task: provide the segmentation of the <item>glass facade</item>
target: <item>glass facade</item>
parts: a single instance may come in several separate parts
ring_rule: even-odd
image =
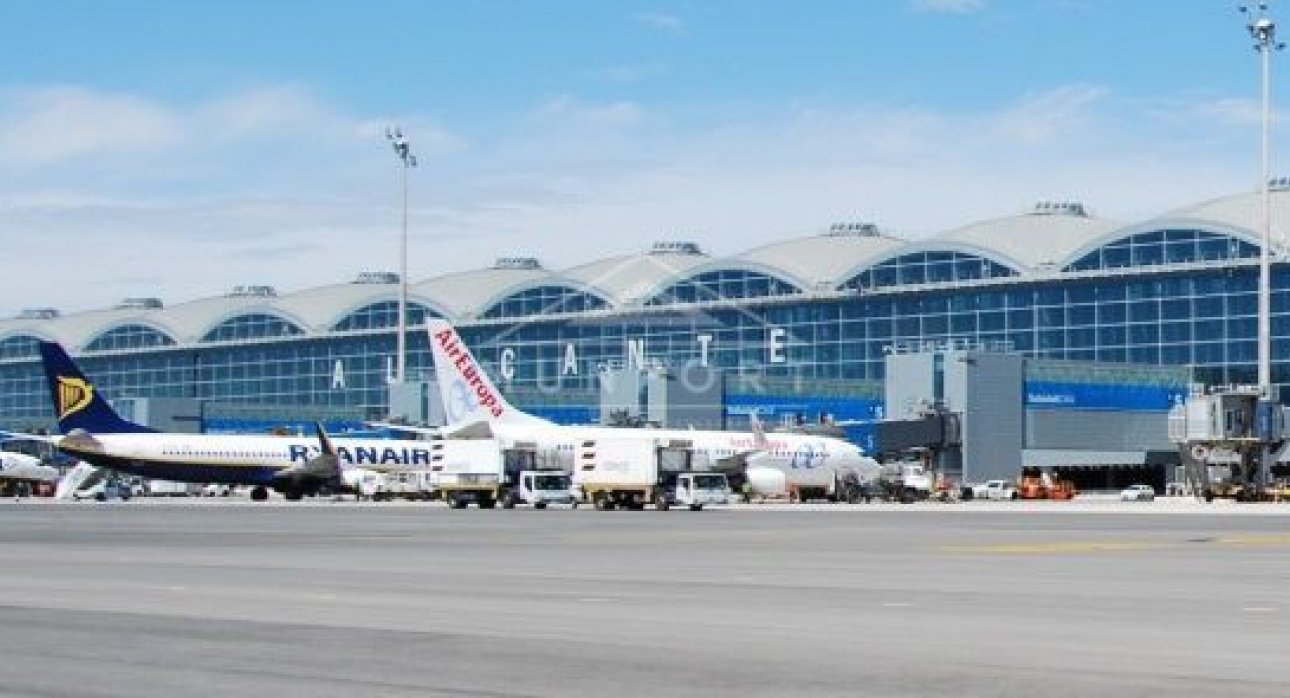
[[[1197,233],[1188,239],[1172,230],[1127,237],[1129,259],[1147,265],[1136,270],[1110,266],[1127,240],[1118,240],[1076,261],[1079,275],[1033,278],[1001,273],[987,260],[948,253],[946,258],[908,255],[889,260],[896,280],[907,279],[901,264],[922,264],[924,283],[938,283],[944,271],[928,272],[934,258],[979,283],[958,287],[941,285],[924,289],[868,287],[860,294],[844,292],[813,298],[769,294],[717,306],[687,306],[674,294],[670,305],[644,305],[578,316],[565,301],[583,292],[557,285],[532,288],[495,304],[480,321],[461,323],[461,332],[487,370],[520,405],[545,406],[568,419],[584,419],[598,394],[598,370],[626,364],[685,366],[699,362],[727,369],[727,393],[791,395],[808,413],[813,405],[873,402],[874,387],[884,377],[884,357],[897,345],[964,342],[999,345],[1035,358],[1188,366],[1196,380],[1214,384],[1250,384],[1256,382],[1257,266],[1245,242]],[[395,346],[392,303],[380,303],[356,311],[323,335],[310,335],[270,314],[242,315],[220,324],[195,346],[146,344],[145,334],[118,327],[94,340],[119,351],[82,358],[85,369],[109,397],[190,397],[240,403],[350,407],[375,418],[384,415]],[[51,421],[49,398],[31,336],[18,334],[0,340],[0,427]],[[1290,265],[1276,264],[1273,271],[1273,382],[1282,387],[1290,383]],[[718,293],[747,293],[756,279],[700,275],[682,283]],[[432,368],[424,329],[409,332],[409,376],[428,375]],[[1238,257],[1219,263],[1172,264],[1178,260],[1200,262],[1217,250],[1215,239]],[[420,325],[430,310],[417,305],[412,325]],[[1139,252],[1153,244],[1168,263],[1155,264],[1156,252]],[[564,312],[547,319],[553,303]]]
[[[1160,265],[1257,258],[1260,249],[1251,243],[1229,236],[1216,233],[1191,229],[1167,229],[1133,235],[1094,250],[1066,267],[1064,271],[1091,271]]]
[[[480,316],[486,319],[532,317],[547,314],[570,313],[601,309],[607,307],[606,301],[598,296],[570,287],[557,285],[543,285],[510,295],[486,309]]]
[[[38,343],[39,339],[28,335],[17,335],[0,340],[0,360],[17,359],[39,356]]]
[[[335,332],[347,332],[380,328],[392,328],[397,326],[398,312],[398,301],[384,301],[363,307],[347,315],[332,328]],[[426,317],[440,317],[439,314],[420,304],[408,302],[406,308],[406,326],[413,327],[424,325]]]
[[[730,269],[702,273],[675,284],[647,301],[646,305],[666,305],[678,303],[689,303],[728,299],[742,299],[797,294],[801,289],[773,276],[753,271]]]
[[[272,338],[303,334],[302,330],[293,324],[273,315],[261,313],[253,313],[234,317],[222,322],[202,337],[201,342],[206,343]]]
[[[130,324],[115,328],[101,334],[88,343],[85,347],[86,351],[111,351],[130,350],[164,346],[171,346],[176,343],[171,337],[151,327],[135,324]]]
[[[842,287],[866,291],[891,286],[917,285],[969,281],[1014,276],[1018,274],[1016,270],[980,256],[950,251],[930,251],[905,254],[882,262],[862,272],[846,282]]]

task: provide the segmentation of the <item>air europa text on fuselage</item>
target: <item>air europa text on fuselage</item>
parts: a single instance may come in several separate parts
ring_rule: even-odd
[[[429,466],[432,460],[430,450],[423,448],[368,446],[338,446],[334,449],[339,460],[349,465],[407,465],[411,466],[422,465]],[[289,459],[294,462],[304,462],[316,457],[321,453],[319,447],[293,444],[289,446]]]
[[[454,339],[456,333],[451,329],[446,329],[439,332],[434,336],[445,353],[458,369],[478,398],[480,406],[488,410],[493,417],[500,417],[505,411],[498,398],[483,379],[477,364],[468,350]]]

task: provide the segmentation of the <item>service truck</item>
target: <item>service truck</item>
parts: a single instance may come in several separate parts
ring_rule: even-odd
[[[934,477],[920,462],[910,461],[897,461],[883,465],[884,473],[880,483],[885,497],[890,500],[905,503],[926,500],[932,497],[934,488]]]
[[[520,504],[527,504],[542,510],[551,504],[564,504],[576,508],[578,503],[573,493],[571,478],[569,474],[559,470],[520,470],[514,477],[514,486],[510,487],[502,499],[503,508],[513,508]]]
[[[444,440],[442,449],[436,450],[431,468],[432,483],[437,495],[455,509],[464,509],[472,502],[482,509],[492,509],[500,502],[504,508],[512,508],[519,504],[529,504],[541,510],[553,503],[577,505],[570,488],[569,474],[557,469],[536,469],[529,450],[518,450],[511,444],[503,444],[494,439]]]
[[[577,446],[573,482],[583,498],[602,511],[620,508],[639,510],[652,503],[659,510],[666,510],[674,506],[685,506],[696,511],[709,504],[726,504],[729,499],[729,487],[725,474],[695,469],[694,446],[688,439],[643,439],[633,433],[633,438],[585,440]]]

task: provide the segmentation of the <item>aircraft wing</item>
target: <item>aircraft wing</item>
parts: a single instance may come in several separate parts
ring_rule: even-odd
[[[442,427],[425,427],[386,422],[364,422],[365,426],[372,428],[383,429],[437,438],[443,438],[445,428]]]
[[[55,445],[59,444],[63,437],[62,435],[44,435],[15,432],[0,431],[0,442],[9,441],[31,441]]]
[[[466,422],[440,427],[423,427],[380,422],[366,422],[367,425],[378,428],[383,428],[442,439],[482,439],[493,438],[494,434],[489,422],[483,420],[471,422]]]
[[[275,481],[299,485],[304,482],[312,480],[318,480],[326,482],[342,482],[342,470],[339,459],[330,439],[321,424],[316,421],[315,426],[320,448],[319,455],[302,463],[279,470],[274,476]]]
[[[727,474],[741,472],[751,465],[756,465],[756,461],[767,452],[762,448],[754,447],[712,460],[711,465],[713,470]]]

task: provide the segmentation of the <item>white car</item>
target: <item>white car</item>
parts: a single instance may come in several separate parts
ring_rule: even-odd
[[[127,501],[131,498],[131,489],[129,485],[123,482],[102,480],[90,487],[76,490],[72,494],[72,498],[77,501],[86,500],[105,501],[116,499]]]
[[[1155,491],[1152,486],[1144,484],[1135,484],[1121,491],[1120,498],[1123,501],[1153,501],[1155,497]]]

